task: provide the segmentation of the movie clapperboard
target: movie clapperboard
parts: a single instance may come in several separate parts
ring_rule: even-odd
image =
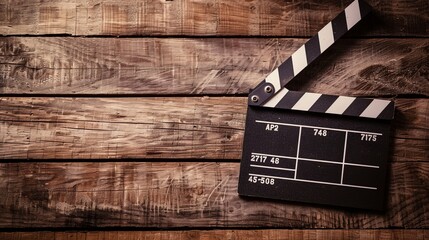
[[[394,103],[388,100],[326,95],[317,93],[301,92],[288,90],[285,85],[370,12],[370,7],[364,1],[356,0],[294,53],[253,90],[249,94],[247,115],[238,190],[240,195],[356,208],[376,210],[383,210],[385,197],[387,165],[389,151],[390,125],[394,115]]]

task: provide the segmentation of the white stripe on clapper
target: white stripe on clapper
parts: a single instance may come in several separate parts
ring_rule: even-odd
[[[360,10],[358,0],[356,0],[350,4],[345,10],[346,21],[348,30],[350,30],[361,18]]]
[[[334,103],[330,106],[326,112],[326,113],[337,114],[343,114],[346,109],[347,109],[356,98],[355,97],[339,96]]]
[[[334,43],[334,36],[333,34],[332,23],[330,22],[318,32],[318,35],[320,47],[320,52],[322,53]]]
[[[313,106],[316,101],[320,98],[321,94],[316,93],[312,93],[306,92],[298,101],[292,108],[294,110],[298,110],[307,111]]]
[[[390,101],[385,100],[373,99],[373,100],[368,106],[360,115],[360,117],[377,118],[384,109],[389,105]]]
[[[299,48],[296,52],[292,54],[292,63],[293,67],[294,75],[295,76],[307,66],[307,62],[306,53],[305,44]]]
[[[266,107],[270,107],[274,108],[283,98],[287,93],[289,90],[285,88],[283,88],[267,102],[262,106]]]
[[[272,84],[274,86],[275,90],[274,92],[278,92],[281,88],[280,80],[279,75],[278,69],[277,67],[274,71],[269,74],[266,78],[266,82],[268,82]]]

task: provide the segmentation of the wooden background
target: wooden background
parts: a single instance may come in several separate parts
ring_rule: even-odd
[[[375,12],[368,20],[344,38],[289,85],[289,89],[335,94],[393,99],[397,106],[393,130],[389,185],[386,212],[372,212],[295,203],[242,198],[236,194],[248,91],[351,2],[351,0],[315,0],[297,1],[275,0],[42,0],[0,0],[0,138],[0,239],[302,239],[429,239],[429,2],[425,0],[368,0]]]

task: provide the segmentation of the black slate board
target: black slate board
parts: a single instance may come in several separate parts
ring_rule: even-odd
[[[322,204],[376,210],[383,210],[385,197],[390,133],[390,121],[386,120],[355,117],[320,113],[249,106],[247,116],[238,190],[240,195]]]

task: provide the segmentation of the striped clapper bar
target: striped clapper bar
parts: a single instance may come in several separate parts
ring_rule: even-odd
[[[356,208],[382,210],[384,206],[390,126],[394,113],[394,103],[388,100],[335,96],[316,93],[290,91],[284,86],[370,12],[370,7],[361,0],[356,0],[294,53],[253,90],[249,95],[249,106],[247,115],[238,190],[240,195]]]

